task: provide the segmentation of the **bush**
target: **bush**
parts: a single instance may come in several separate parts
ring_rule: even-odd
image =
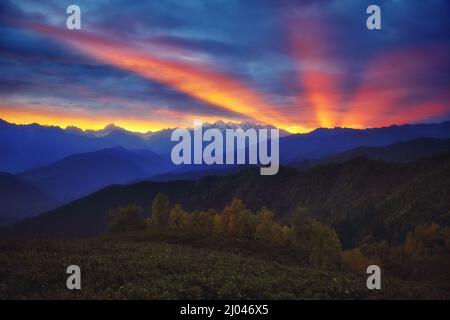
[[[335,230],[327,226],[312,218],[307,218],[303,225],[297,227],[297,238],[299,251],[304,255],[309,265],[321,268],[329,268],[333,269],[340,268],[342,263],[341,252],[341,244]]]

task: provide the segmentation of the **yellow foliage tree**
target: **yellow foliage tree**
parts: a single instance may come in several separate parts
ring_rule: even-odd
[[[169,218],[169,226],[174,227],[180,227],[181,218],[185,213],[180,204],[176,204],[171,210]]]
[[[258,223],[256,227],[255,236],[255,238],[261,240],[265,241],[270,242],[272,238],[273,214],[271,211],[264,207],[257,213],[257,214],[259,222]]]
[[[346,251],[341,252],[342,260],[343,264],[345,268],[352,271],[356,273],[365,273],[366,269],[369,265],[373,264],[371,260],[365,256],[364,255],[359,248],[354,248],[354,249]]]

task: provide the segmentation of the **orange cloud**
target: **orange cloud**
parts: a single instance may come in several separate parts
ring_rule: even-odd
[[[65,43],[101,61],[132,72],[142,76],[162,83],[185,93],[199,100],[230,111],[234,112],[263,123],[269,123],[282,128],[297,125],[292,119],[285,119],[275,106],[268,103],[256,92],[241,82],[207,68],[189,64],[170,61],[159,58],[137,47],[83,32],[70,32],[49,26],[39,25],[31,25],[32,29]]]

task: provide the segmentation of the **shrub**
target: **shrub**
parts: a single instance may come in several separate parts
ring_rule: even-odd
[[[341,255],[341,244],[335,230],[327,226],[312,218],[308,218],[303,225],[298,227],[297,234],[299,251],[304,254],[309,265],[321,268],[339,268],[342,262]]]

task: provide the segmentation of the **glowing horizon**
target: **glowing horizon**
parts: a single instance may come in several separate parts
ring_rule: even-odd
[[[194,120],[199,120],[211,123],[221,120],[227,122],[239,122],[232,119],[215,118],[198,115],[193,119],[178,117],[179,121],[175,123],[172,120],[164,122],[156,122],[149,120],[130,117],[126,118],[120,115],[112,115],[106,118],[102,115],[95,116],[95,115],[86,113],[76,116],[72,113],[64,113],[53,110],[44,113],[39,110],[22,110],[16,106],[10,106],[0,105],[0,119],[12,123],[26,125],[36,123],[40,125],[51,126],[58,126],[62,128],[72,127],[76,127],[83,130],[99,130],[105,128],[108,124],[113,124],[122,128],[128,131],[142,133],[153,132],[176,127],[189,127],[193,124]]]
[[[246,121],[234,121],[231,119],[210,119],[206,118],[200,119],[194,119],[179,125],[167,124],[158,124],[154,126],[149,126],[147,122],[143,121],[142,122],[130,120],[131,121],[117,120],[101,120],[95,121],[85,120],[81,120],[78,122],[74,122],[69,118],[64,118],[56,120],[52,118],[46,118],[39,115],[36,116],[36,121],[27,120],[26,116],[20,116],[11,118],[5,117],[0,114],[0,119],[11,124],[20,125],[30,125],[35,124],[50,127],[59,127],[62,129],[66,129],[70,127],[74,127],[86,131],[92,130],[96,131],[104,129],[109,125],[113,125],[121,128],[127,131],[137,133],[152,133],[168,129],[183,128],[193,128],[194,120],[200,120],[204,123],[214,124],[214,123],[219,121],[242,124]],[[309,133],[317,129],[334,129],[339,128],[363,130],[366,129],[371,129],[412,124],[435,123],[446,122],[450,121],[450,118],[438,122],[428,121],[421,121],[416,118],[416,120],[408,123],[394,122],[388,125],[383,125],[367,127],[358,125],[348,126],[324,127],[319,127],[302,130],[294,130],[290,131],[286,129],[278,128],[288,132],[291,134],[304,134]],[[432,105],[429,107],[435,107],[441,111],[444,107],[440,105]]]

